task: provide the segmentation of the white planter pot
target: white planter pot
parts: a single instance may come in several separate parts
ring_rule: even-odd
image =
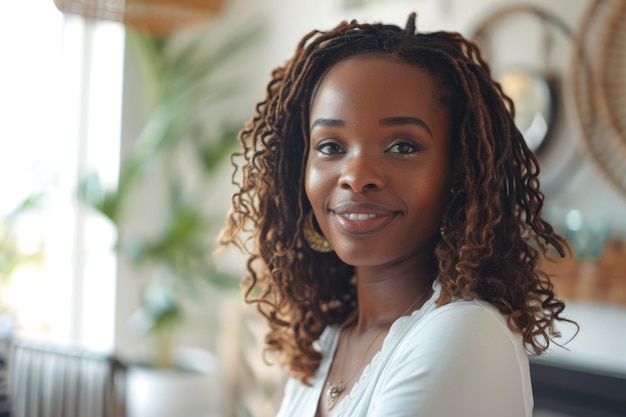
[[[127,417],[221,417],[220,388],[218,372],[215,357],[209,352],[193,349],[188,349],[180,352],[178,363],[180,369],[160,369],[141,366],[130,366],[127,375]]]

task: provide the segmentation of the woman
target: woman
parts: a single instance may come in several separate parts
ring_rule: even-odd
[[[552,247],[563,257],[566,244],[540,216],[544,198],[538,187],[538,163],[514,125],[511,102],[501,91],[475,45],[456,33],[415,33],[415,14],[410,15],[405,30],[393,25],[344,23],[328,32],[313,31],[300,42],[292,59],[273,72],[265,100],[258,104],[254,116],[241,133],[241,172],[234,173],[238,189],[221,242],[236,245],[249,254],[245,299],[256,304],[269,323],[265,349],[277,355],[291,375],[278,416],[473,416],[492,417],[531,416],[533,404],[527,354],[541,354],[557,334],[554,326],[565,306],[555,296],[548,277],[536,269],[540,255]]]

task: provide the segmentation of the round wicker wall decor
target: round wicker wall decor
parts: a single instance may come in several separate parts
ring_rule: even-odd
[[[571,73],[573,100],[579,129],[584,148],[597,170],[626,198],[626,0],[595,0],[586,14],[576,38]]]

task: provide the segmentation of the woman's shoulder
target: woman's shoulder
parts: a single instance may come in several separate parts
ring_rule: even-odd
[[[506,316],[498,311],[496,307],[486,301],[471,299],[467,300],[461,299],[445,305],[434,308],[422,316],[416,318],[407,326],[398,349],[403,350],[410,354],[419,354],[425,352],[440,358],[461,356],[467,359],[475,358],[476,360],[505,361],[515,358],[519,360],[527,360],[521,336],[509,328]],[[415,349],[415,341],[419,341],[420,349]]]
[[[463,330],[467,331],[468,328],[479,332],[487,330],[496,331],[500,331],[508,335],[513,334],[507,323],[507,317],[503,314],[494,306],[486,301],[474,299],[459,299],[431,310],[420,321],[415,323],[417,327],[438,326],[442,326],[449,330]]]
[[[390,354],[381,369],[377,384],[378,403],[381,408],[398,404],[407,409],[418,410],[424,415],[530,416],[532,408],[532,394],[528,364],[521,337],[508,328],[506,317],[490,304],[480,300],[459,300],[451,303],[433,308],[421,315],[416,314],[398,328],[400,337],[394,347],[390,346]],[[450,402],[450,398],[462,398],[464,401]]]

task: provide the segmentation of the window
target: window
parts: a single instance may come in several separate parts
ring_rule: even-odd
[[[113,346],[116,262],[111,247],[115,239],[115,229],[77,202],[76,193],[79,178],[94,169],[106,183],[113,184],[118,180],[124,37],[123,26],[112,23],[88,22],[80,18],[64,16],[55,8],[53,1],[23,0],[5,4],[0,19],[0,41],[4,55],[0,78],[0,112],[2,119],[0,141],[0,215],[12,249],[23,255],[41,252],[41,256],[21,264],[2,285],[0,305],[12,315],[17,333],[31,337],[76,342],[98,350],[110,350]],[[36,207],[10,218],[6,215],[31,193],[42,191],[44,197]],[[9,255],[7,246],[2,248],[3,257]]]

